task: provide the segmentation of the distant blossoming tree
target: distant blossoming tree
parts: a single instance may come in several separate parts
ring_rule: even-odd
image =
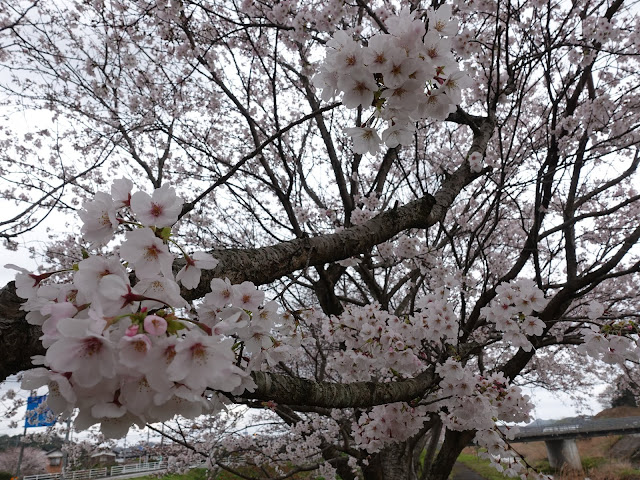
[[[20,471],[22,475],[27,475],[44,474],[48,465],[48,461],[45,452],[40,449],[32,447],[25,447],[24,450],[20,467]],[[16,447],[0,452],[0,471],[16,474],[20,455],[20,448]]]
[[[16,210],[0,222],[0,234],[10,249],[53,211],[74,214],[66,233],[51,239],[41,271],[31,272],[11,263],[17,277],[0,292],[2,375],[25,370],[23,388],[49,387],[49,407],[64,416],[77,409],[76,429],[99,425],[105,436],[122,437],[131,426],[215,414],[234,404],[262,409],[261,432],[233,432],[199,436],[175,435],[175,441],[206,457],[211,468],[233,471],[248,458],[259,467],[254,475],[284,478],[302,470],[326,478],[446,480],[461,449],[474,440],[505,475],[527,479],[539,476],[509,452],[508,443],[533,407],[521,386],[534,383],[552,389],[578,389],[640,360],[638,313],[640,217],[637,168],[640,121],[637,3],[480,1],[441,2],[339,1],[117,0],[51,2],[0,2],[0,88],[8,117],[21,109],[51,112],[51,124],[20,133],[9,122],[0,132],[0,172],[3,199],[15,202]]]

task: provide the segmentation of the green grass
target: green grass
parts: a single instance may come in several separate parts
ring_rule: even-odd
[[[207,480],[207,470],[203,468],[194,468],[184,474],[168,474],[161,478],[164,480]]]
[[[619,473],[619,480],[636,480],[640,479],[640,470],[632,468],[628,468],[628,469],[621,470]]]
[[[161,477],[147,476],[137,478],[134,480],[207,480],[207,470],[203,468],[195,468],[184,474],[168,474]],[[264,472],[259,471],[258,467],[254,466],[249,465],[245,466],[234,467],[239,473],[249,475],[260,476],[264,476]],[[241,480],[241,478],[229,472],[222,470],[215,478],[215,480]],[[309,479],[309,472],[301,472],[289,477],[293,480]]]
[[[467,454],[463,453],[458,457],[458,461],[479,474],[488,480],[504,480],[506,477],[490,465],[490,461],[479,457],[474,454]]]
[[[148,476],[138,477],[134,480],[206,480],[206,469],[202,468],[196,468],[191,470],[184,474],[168,474],[161,477],[153,476]]]
[[[596,469],[604,465],[610,461],[606,458],[602,457],[586,457],[581,459],[581,461],[583,468],[587,473],[593,469]]]
[[[535,462],[532,463],[533,468],[535,468],[538,472],[546,474],[550,474],[554,473],[554,471],[551,467],[549,462],[547,458],[543,460],[539,460]]]

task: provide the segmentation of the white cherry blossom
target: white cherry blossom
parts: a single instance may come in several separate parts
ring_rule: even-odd
[[[173,381],[179,382],[194,390],[202,390],[208,387],[224,391],[230,391],[237,387],[241,382],[240,376],[243,372],[234,365],[234,357],[230,349],[232,341],[228,339],[222,340],[218,338],[202,335],[196,332],[189,332],[175,347],[175,356],[167,369],[168,378]]]
[[[113,199],[116,209],[130,206],[131,196],[131,191],[133,187],[133,182],[129,179],[125,178],[121,178],[113,181],[111,188],[111,195]]]
[[[95,385],[103,378],[112,378],[116,375],[114,348],[111,342],[103,336],[90,332],[85,323],[74,319],[62,319],[58,325],[59,331],[64,321],[66,328],[62,336],[49,347],[45,356],[47,363],[52,370],[59,372],[72,372],[71,378],[74,383],[84,387],[91,387]]]
[[[122,258],[131,263],[136,272],[136,276],[141,279],[152,277],[160,273],[167,277],[172,277],[172,266],[174,258],[170,253],[167,247],[160,238],[156,237],[152,230],[148,228],[142,228],[140,229],[135,229],[126,233],[126,239],[120,248],[120,254]]]
[[[131,208],[137,219],[145,226],[170,227],[177,221],[182,208],[183,200],[176,195],[175,189],[166,183],[161,187],[155,190],[151,196],[144,192],[140,191],[133,194],[130,201]]]
[[[369,154],[374,155],[379,151],[379,147],[381,140],[376,130],[370,127],[354,127],[345,129],[345,132],[353,139],[353,153],[362,154],[371,153]]]
[[[200,279],[202,269],[214,269],[218,264],[220,262],[207,252],[194,252],[192,255],[185,255],[185,259],[186,265],[176,274],[176,281],[181,282],[184,287],[188,289],[192,289],[198,286]]]
[[[116,215],[116,206],[111,196],[103,192],[97,192],[93,200],[85,202],[78,214],[83,221],[83,225],[81,231],[85,240],[93,244],[104,244],[110,241],[119,224]]]

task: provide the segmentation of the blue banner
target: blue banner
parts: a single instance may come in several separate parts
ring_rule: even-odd
[[[46,406],[40,406],[46,399],[46,394],[41,396],[32,396],[27,399],[27,409],[25,419],[25,428],[45,426],[53,426],[56,422],[56,415]]]

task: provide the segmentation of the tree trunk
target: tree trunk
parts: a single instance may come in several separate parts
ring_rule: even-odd
[[[458,457],[464,448],[470,444],[474,437],[476,432],[471,430],[459,431],[445,430],[445,438],[433,464],[428,468],[428,475],[426,475],[425,480],[447,480]]]
[[[464,448],[469,445],[475,435],[475,431],[465,431],[461,432],[446,430],[444,442],[440,447],[433,464],[423,466],[424,475],[418,475],[418,462],[421,456],[419,452],[415,452],[411,445],[420,445],[420,449],[424,448],[424,442],[404,442],[390,445],[379,452],[370,456],[368,465],[362,467],[364,480],[447,480],[459,455]]]
[[[407,442],[392,444],[375,454],[369,458],[369,465],[362,467],[364,480],[417,480],[413,464],[413,453]]]
[[[8,376],[33,367],[31,359],[32,355],[44,355],[45,351],[39,339],[42,334],[41,327],[28,324],[25,319],[26,312],[19,309],[24,300],[15,294],[15,284],[13,280],[0,290],[0,352],[2,352],[2,361],[0,361],[0,382]]]

